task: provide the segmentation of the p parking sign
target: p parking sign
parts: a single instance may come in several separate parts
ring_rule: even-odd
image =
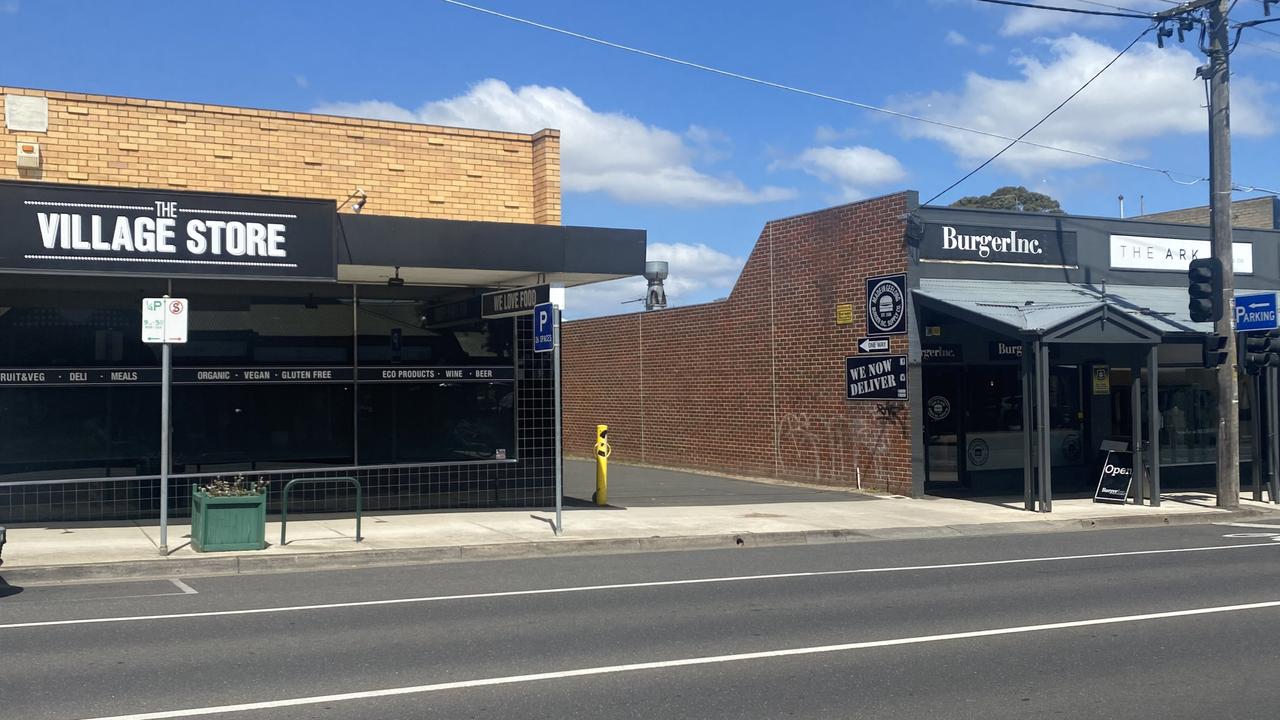
[[[142,304],[142,342],[147,343],[187,343],[188,301],[184,298],[166,297],[156,298],[144,298]]]
[[[534,352],[551,352],[554,347],[554,307],[553,303],[548,302],[535,305],[533,313]]]

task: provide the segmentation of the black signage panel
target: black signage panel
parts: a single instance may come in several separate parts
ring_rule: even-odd
[[[847,390],[847,400],[907,400],[907,364],[905,355],[860,355],[845,358],[845,382]]]
[[[959,362],[963,360],[963,349],[961,345],[957,344],[940,344],[938,345],[927,345],[922,347],[921,352],[922,361],[929,362]]]
[[[1114,502],[1123,503],[1127,500],[1133,476],[1133,452],[1109,451],[1101,473],[1099,483],[1094,498],[1094,502]]]
[[[1055,267],[1077,267],[1077,237],[1074,231],[1040,230],[985,226],[938,224],[925,224],[920,246],[920,259],[929,261],[1035,265]]]
[[[0,369],[0,386],[68,386],[91,385],[136,385],[159,384],[162,380],[160,368],[33,368],[31,369]]]
[[[883,335],[904,334],[906,330],[906,274],[897,274],[888,276],[870,277],[866,278],[866,330],[868,334]]]
[[[335,279],[336,275],[334,202],[254,196],[63,186],[2,181],[0,193],[0,268],[53,272],[85,272],[136,275],[196,275]]]
[[[1023,345],[1019,342],[993,341],[988,344],[989,359],[995,361],[1001,360],[1008,361],[1021,359],[1023,352]]]
[[[291,383],[351,383],[354,375],[352,367],[341,366],[335,367],[246,368],[173,368],[171,381],[175,384],[220,384]]]
[[[510,366],[494,367],[426,367],[404,366],[383,366],[379,367],[359,367],[358,375],[361,382],[420,382],[424,381],[441,382],[472,381],[514,381],[514,368]]]
[[[228,384],[351,383],[358,376],[360,382],[469,381],[513,381],[516,375],[512,366],[486,367],[408,366],[362,367],[357,371],[349,366],[333,367],[243,367],[173,368],[172,379],[173,384]],[[0,369],[0,386],[154,385],[162,383],[162,371],[158,368],[25,368],[21,369]]]
[[[543,303],[550,302],[550,285],[545,284],[492,292],[482,295],[481,313],[483,318],[497,318],[528,314],[532,313],[536,305]]]

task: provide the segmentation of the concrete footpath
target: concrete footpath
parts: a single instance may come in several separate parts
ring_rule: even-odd
[[[1021,498],[983,499],[924,499],[850,494],[847,500],[797,501],[653,507],[565,507],[563,536],[553,533],[553,511],[541,510],[464,511],[368,514],[363,518],[363,542],[355,542],[353,516],[300,516],[290,519],[287,546],[279,546],[280,523],[267,522],[267,550],[237,553],[197,553],[190,547],[188,524],[169,525],[170,554],[158,557],[158,525],[154,522],[24,525],[10,526],[0,578],[12,585],[103,579],[216,575],[577,554],[767,546],[1111,528],[1255,520],[1270,517],[1280,522],[1275,506],[1245,500],[1236,512],[1217,509],[1212,496],[1201,493],[1168,493],[1161,507],[1097,504],[1087,499],[1056,499],[1051,515],[1021,510]]]

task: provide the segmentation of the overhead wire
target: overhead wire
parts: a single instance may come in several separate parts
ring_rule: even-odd
[[[1091,10],[1080,8],[1042,5],[1014,0],[976,0],[985,3],[1017,7],[1069,13],[1099,16],[1118,17],[1134,19],[1151,19],[1153,14],[1140,14],[1132,12],[1123,13]]]
[[[982,163],[922,204],[929,205],[983,169],[1021,141],[1028,135],[1039,127],[1075,98],[1118,61],[1144,37],[1156,28],[1154,24],[1139,34],[1113,58],[1094,74],[1078,88],[1019,136]]]
[[[726,77],[882,114],[957,131],[1014,142],[1024,145],[1159,174],[1178,184],[1185,185],[1207,182],[1208,178],[1191,173],[1167,169],[1071,149],[1025,140],[1020,140],[1004,134],[973,128],[908,113],[727,70],[619,43],[457,0],[439,0],[446,4],[614,49]],[[1193,179],[1187,181],[1179,180],[1175,175]],[[1280,194],[1276,191],[1257,189],[1266,192]],[[1144,16],[1140,19],[1151,19]]]

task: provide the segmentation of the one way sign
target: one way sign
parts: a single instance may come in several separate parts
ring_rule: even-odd
[[[890,349],[889,337],[865,337],[860,339],[858,345],[860,352],[865,353],[888,353]]]

